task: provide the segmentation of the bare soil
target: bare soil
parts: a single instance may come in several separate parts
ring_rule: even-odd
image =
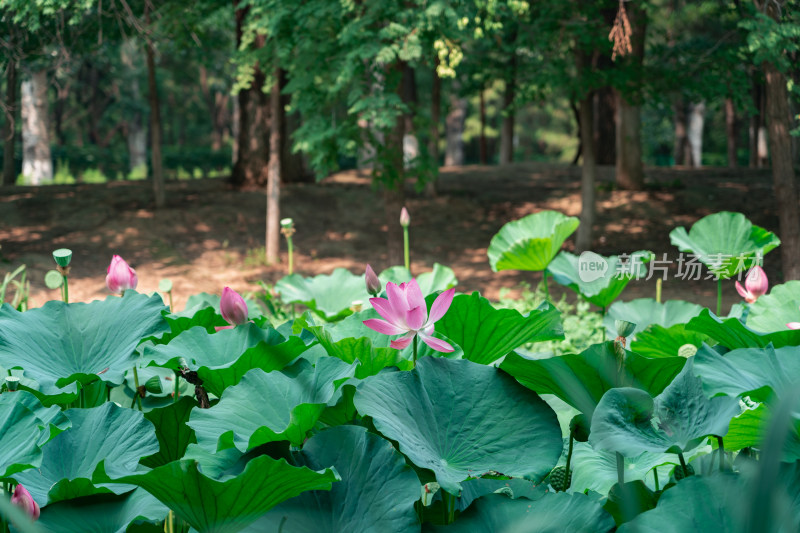
[[[286,273],[285,248],[279,265],[264,265],[265,199],[262,193],[236,190],[220,179],[169,182],[167,208],[154,210],[150,182],[118,182],[96,185],[0,188],[0,276],[20,264],[27,265],[31,287],[30,301],[32,308],[59,296],[43,284],[44,273],[55,266],[50,252],[63,246],[74,250],[69,290],[72,301],[89,301],[107,296],[104,279],[112,254],[120,254],[138,271],[140,292],[155,291],[162,277],[173,280],[175,306],[180,310],[190,295],[204,291],[219,294],[225,285],[243,292],[257,289],[259,279],[272,284]],[[477,166],[442,168],[436,198],[415,193],[409,183],[407,206],[411,214],[412,270],[417,273],[430,269],[435,261],[455,269],[461,292],[477,291],[496,300],[502,287],[515,288],[521,280],[536,283],[542,278],[537,272],[491,272],[486,253],[490,240],[504,223],[543,209],[555,209],[576,217],[580,213],[579,167],[526,163],[497,167]],[[720,210],[741,211],[755,223],[778,233],[778,223],[769,170],[707,168],[702,170],[649,168],[646,172],[648,183],[644,191],[613,190],[613,168],[601,168],[594,251],[606,255],[648,249],[675,262],[679,251],[671,246],[668,234],[675,226],[688,226],[701,217]],[[387,267],[386,226],[382,203],[367,176],[351,170],[334,175],[317,184],[286,185],[282,192],[282,216],[295,219],[295,270],[305,275],[329,273],[339,266],[360,274],[368,262],[377,270]],[[674,263],[663,292],[663,299],[687,299],[713,308],[717,282],[676,280]],[[655,296],[655,281],[632,281],[621,299]],[[766,257],[766,271],[772,283],[780,281],[780,258],[777,250]],[[724,308],[739,300],[732,281],[724,282]]]

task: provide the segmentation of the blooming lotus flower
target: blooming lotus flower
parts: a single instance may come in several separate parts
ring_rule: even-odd
[[[371,319],[363,321],[366,326],[380,333],[388,335],[395,335],[404,334],[399,338],[391,341],[391,347],[398,349],[406,348],[417,334],[422,341],[435,350],[442,352],[453,352],[454,348],[448,343],[432,336],[434,331],[434,323],[442,318],[451,305],[456,289],[452,288],[440,294],[433,303],[429,315],[426,303],[416,279],[410,281],[399,285],[389,282],[385,285],[388,299],[380,298],[371,298],[370,302],[383,319]]]
[[[791,322],[786,324],[789,329],[794,329],[792,330],[800,329],[800,322]]]
[[[248,314],[248,308],[243,298],[235,291],[226,286],[223,290],[220,303],[220,311],[222,316],[227,322],[233,326],[243,324],[247,322]]]
[[[401,209],[400,220],[400,225],[405,228],[409,226],[410,224],[410,216],[408,211],[405,206]]]
[[[115,294],[121,294],[126,290],[131,289],[135,289],[138,283],[138,278],[134,269],[129,266],[123,258],[118,255],[114,255],[110,264],[107,270],[106,283],[108,290]]]
[[[367,291],[370,295],[375,296],[381,291],[382,286],[380,281],[378,277],[374,271],[368,263],[366,269],[365,277],[366,287]]]
[[[21,509],[34,521],[38,519],[40,515],[40,508],[31,495],[21,484],[18,484],[15,489],[10,502]]]
[[[744,287],[737,281],[735,284],[737,292],[749,303],[753,303],[761,296],[767,293],[768,289],[768,280],[766,274],[760,266],[753,266],[745,278],[745,283]]]

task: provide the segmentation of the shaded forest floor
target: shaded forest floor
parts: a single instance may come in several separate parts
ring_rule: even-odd
[[[74,251],[70,281],[71,301],[87,301],[106,297],[104,278],[112,254],[120,254],[138,271],[140,292],[156,291],[160,278],[172,279],[176,308],[181,309],[189,295],[200,292],[219,293],[227,285],[244,292],[258,289],[257,280],[273,283],[285,274],[285,263],[268,267],[263,260],[265,201],[261,193],[235,191],[222,179],[169,182],[167,209],[153,210],[149,182],[115,182],[98,185],[0,188],[0,276],[20,264],[28,265],[32,308],[59,296],[44,286],[44,273],[55,266],[50,252],[64,246]],[[411,215],[412,270],[418,274],[438,262],[455,269],[461,292],[477,291],[496,300],[502,287],[517,289],[520,281],[539,282],[539,273],[491,272],[486,253],[491,238],[504,223],[545,208],[577,216],[580,210],[579,167],[527,163],[498,167],[474,166],[442,169],[438,196],[432,199],[409,189],[407,205]],[[714,308],[716,282],[675,279],[678,250],[670,245],[668,234],[675,226],[688,226],[701,217],[720,210],[742,211],[755,223],[777,233],[778,223],[769,170],[717,169],[696,170],[651,168],[646,171],[648,187],[639,192],[613,190],[613,168],[601,168],[594,251],[605,255],[649,249],[674,261],[663,291],[663,299],[682,298]],[[368,262],[379,271],[387,266],[385,213],[367,177],[353,171],[340,173],[318,184],[285,186],[282,195],[282,216],[295,219],[295,270],[305,275],[328,273],[340,266],[360,274]],[[655,294],[655,281],[632,281],[621,297],[626,300]],[[767,255],[765,268],[772,283],[780,281],[779,250]],[[724,283],[724,308],[739,300],[732,281]]]

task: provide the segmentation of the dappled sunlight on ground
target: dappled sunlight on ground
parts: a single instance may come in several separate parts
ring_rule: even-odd
[[[235,191],[222,180],[194,180],[168,183],[168,208],[154,211],[151,205],[152,188],[148,182],[115,182],[99,185],[50,186],[37,190],[21,187],[0,189],[0,260],[0,274],[23,263],[28,265],[34,307],[58,295],[43,286],[44,272],[54,267],[51,250],[64,246],[74,250],[69,293],[74,300],[87,301],[107,296],[103,278],[112,255],[120,254],[138,271],[140,292],[155,291],[162,277],[173,280],[175,306],[181,309],[189,295],[203,291],[220,293],[225,285],[243,292],[258,290],[258,280],[273,283],[286,273],[286,250],[282,240],[281,264],[266,266],[263,258],[265,205],[263,193]],[[486,254],[491,238],[504,223],[543,209],[554,209],[576,217],[580,212],[580,168],[560,165],[515,164],[502,167],[443,168],[437,196],[429,199],[408,186],[406,204],[413,218],[410,230],[412,269],[416,274],[430,269],[436,262],[452,267],[460,280],[459,291],[478,291],[495,300],[504,286],[517,295],[519,282],[538,283],[542,273],[491,272]],[[777,232],[769,171],[715,169],[691,170],[647,169],[649,188],[638,192],[613,190],[613,167],[600,167],[594,251],[606,255],[645,249],[677,258],[677,250],[670,245],[668,234],[674,226],[687,225],[709,213],[725,209],[745,212],[755,223]],[[383,203],[365,174],[350,170],[328,178],[318,185],[299,184],[283,188],[281,216],[295,219],[295,271],[305,275],[327,274],[340,266],[360,274],[368,262],[377,270],[388,268]],[[711,306],[717,285],[712,281],[692,282],[669,278],[664,285],[664,298],[683,298]],[[655,295],[654,281],[632,281],[623,299]],[[779,281],[777,253],[768,255],[766,269],[771,280]],[[739,300],[732,283],[724,286],[725,306]],[[558,296],[562,290],[551,281],[551,290]],[[571,239],[564,249],[575,249]]]

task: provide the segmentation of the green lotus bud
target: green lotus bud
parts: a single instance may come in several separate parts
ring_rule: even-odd
[[[53,253],[53,257],[55,261],[58,265],[62,267],[66,267],[70,264],[72,256],[72,252],[70,249],[62,248],[54,251]]]
[[[698,350],[696,346],[692,344],[684,344],[679,348],[678,353],[679,356],[686,358],[693,356],[696,354]]]
[[[160,292],[164,292],[167,293],[173,290],[173,284],[171,280],[167,279],[161,279],[158,287]]]
[[[161,380],[159,376],[152,376],[145,384],[145,388],[148,393],[155,394],[159,394],[163,393],[163,390]]]
[[[618,337],[627,337],[633,334],[637,324],[622,320],[615,320],[615,326],[617,333]]]
[[[573,438],[579,442],[587,442],[589,437],[590,427],[589,421],[585,415],[581,413],[573,417],[570,422],[570,431]]]
[[[7,376],[5,379],[7,387],[9,391],[17,391],[20,383],[20,378],[16,376]]]

